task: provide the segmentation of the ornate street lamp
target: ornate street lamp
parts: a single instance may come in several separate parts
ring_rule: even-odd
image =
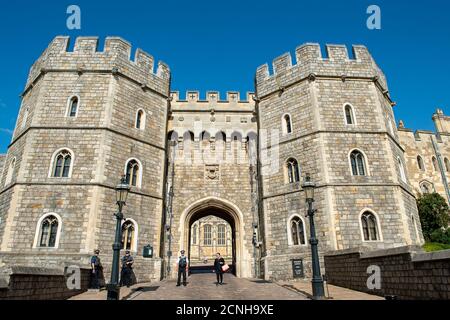
[[[123,208],[126,204],[127,197],[130,190],[130,187],[125,176],[123,176],[120,183],[116,188],[116,197],[118,208],[118,212],[115,214],[116,222],[115,241],[113,245],[113,258],[110,283],[107,286],[107,300],[119,300],[120,295],[119,278],[119,264],[120,258],[122,221],[124,218],[122,211]]]
[[[312,259],[312,264],[313,276],[312,280],[313,298],[315,300],[319,300],[324,299],[324,287],[320,269],[320,264],[318,250],[318,241],[316,235],[314,221],[314,214],[318,211],[315,209],[313,209],[314,197],[314,191],[316,186],[314,182],[312,182],[309,174],[307,174],[303,183],[302,187],[305,193],[306,202],[308,205],[307,216],[309,217],[310,227],[310,240]]]

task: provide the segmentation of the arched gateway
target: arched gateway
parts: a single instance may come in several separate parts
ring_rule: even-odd
[[[180,218],[180,223],[179,230],[181,247],[186,248],[188,256],[191,240],[191,227],[194,222],[204,217],[211,216],[216,216],[228,222],[231,227],[232,233],[231,240],[232,238],[233,261],[226,261],[233,264],[235,268],[235,275],[238,277],[251,277],[251,261],[249,255],[249,250],[244,245],[244,239],[245,231],[243,221],[243,214],[237,206],[226,200],[213,197],[208,197],[195,202],[185,209]]]

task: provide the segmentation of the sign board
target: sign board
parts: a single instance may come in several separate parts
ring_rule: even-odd
[[[292,261],[293,275],[294,278],[304,278],[304,272],[303,263],[303,259],[294,259],[290,261]]]

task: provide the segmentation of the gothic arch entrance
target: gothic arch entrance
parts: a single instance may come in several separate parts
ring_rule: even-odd
[[[233,263],[234,274],[238,277],[243,277],[247,276],[246,271],[246,267],[247,259],[245,258],[243,244],[243,219],[242,214],[238,208],[233,204],[225,200],[217,198],[211,197],[197,201],[187,208],[183,213],[180,220],[180,229],[181,239],[180,243],[183,248],[187,248],[187,255],[190,256],[191,232],[192,224],[202,218],[209,216],[215,216],[227,222],[231,228],[232,253],[233,261],[227,261],[227,263]]]

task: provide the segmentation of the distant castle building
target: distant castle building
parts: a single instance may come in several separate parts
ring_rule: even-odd
[[[441,154],[433,148],[429,134],[414,134],[404,128],[396,129],[391,100],[385,78],[365,47],[353,46],[354,57],[350,59],[345,46],[327,45],[328,57],[322,57],[319,44],[306,44],[296,49],[296,65],[287,53],[274,60],[271,75],[267,63],[256,70],[255,91],[242,98],[237,91],[222,96],[217,92],[207,92],[205,98],[195,91],[187,92],[185,98],[170,89],[170,68],[160,61],[155,69],[153,56],[138,49],[134,60],[130,61],[131,44],[119,38],[107,37],[103,52],[97,52],[98,38],[78,37],[73,52],[68,52],[69,37],[56,37],[32,67],[27,81],[13,138],[3,162],[0,197],[0,265],[36,265],[59,267],[76,263],[87,266],[89,257],[95,248],[100,248],[107,277],[110,270],[115,223],[115,186],[124,174],[132,187],[124,213],[122,248],[131,250],[136,259],[135,270],[139,282],[174,276],[176,256],[182,248],[196,263],[220,250],[238,277],[259,277],[267,279],[289,279],[293,276],[291,259],[302,259],[306,276],[311,274],[309,232],[302,181],[308,172],[317,184],[315,193],[316,223],[320,253],[363,246],[370,249],[387,248],[424,243],[414,196],[422,190],[445,192],[438,171],[445,171],[448,121],[441,113],[434,116],[439,124],[436,142]],[[145,259],[141,253],[146,245],[154,247],[154,257]],[[425,172],[417,168],[417,155],[422,157]],[[437,160],[436,173],[432,168],[433,154]]]
[[[449,202],[450,198],[449,184],[450,172],[450,117],[446,116],[441,109],[437,109],[432,118],[436,129],[436,133],[429,131],[415,131],[405,128],[402,120],[398,129],[400,142],[405,151],[405,155],[409,181],[414,190],[417,195],[436,192],[440,194]]]

